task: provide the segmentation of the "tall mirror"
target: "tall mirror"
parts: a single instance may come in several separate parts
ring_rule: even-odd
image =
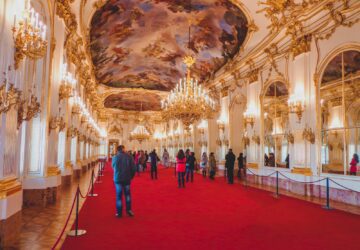
[[[322,135],[322,147],[321,154],[322,172],[326,173],[352,175],[359,175],[360,173],[358,166],[351,168],[351,164],[354,154],[359,154],[360,148],[360,89],[360,52],[355,50],[347,50],[338,54],[329,62],[324,71],[320,83],[321,113]]]
[[[289,168],[288,142],[285,133],[288,129],[288,90],[287,85],[283,82],[279,81],[275,81],[268,86],[263,97],[263,106],[262,108],[264,116],[264,165],[270,167],[274,167]]]

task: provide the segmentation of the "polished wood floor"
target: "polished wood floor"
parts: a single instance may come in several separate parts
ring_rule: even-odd
[[[22,212],[22,226],[18,241],[12,246],[5,249],[29,249],[33,250],[42,249],[51,249],[63,227],[70,209],[78,183],[83,193],[85,193],[88,187],[91,174],[91,171],[87,171],[78,179],[73,179],[71,185],[62,188],[57,203],[43,208],[38,207],[24,208]],[[305,197],[288,192],[285,190],[280,190],[280,200],[282,195],[289,196],[318,204],[321,210],[321,205],[325,204],[325,200],[313,197]],[[353,206],[342,203],[331,201],[331,207],[337,209],[360,215],[360,207]],[[250,186],[269,191],[270,192],[275,192],[275,188],[267,186],[251,184],[247,184]],[[75,218],[75,213],[72,214],[66,233],[70,228]],[[235,178],[235,185],[244,185],[244,182]],[[59,250],[66,235],[64,234],[57,248]],[[217,178],[224,178],[223,173],[219,172]],[[83,205],[84,199],[80,199],[80,205]],[[200,175],[196,178],[202,178]]]
[[[18,241],[12,246],[6,249],[22,249],[26,250],[51,249],[53,245],[56,241],[63,228],[73,201],[78,184],[82,193],[86,193],[89,183],[91,175],[91,171],[84,172],[80,178],[73,178],[71,185],[59,187],[59,196],[56,204],[45,207],[35,207],[23,208],[22,213],[22,226]],[[69,230],[75,218],[75,213],[73,212],[65,232]],[[66,232],[62,238],[56,249],[60,249],[62,243],[66,236]],[[80,199],[80,208],[82,205],[85,199]]]
[[[300,195],[293,193],[283,189],[279,189],[279,193],[280,195],[278,198],[282,199],[281,198],[281,194],[287,196],[299,199],[317,204],[319,204],[320,207],[326,204],[326,199],[324,198],[312,197]],[[332,209],[336,209],[355,214],[360,215],[360,207],[331,200],[330,201],[330,206]],[[245,183],[244,179],[240,180],[235,176],[234,177],[234,183],[241,184],[241,185],[253,187],[264,190],[269,191],[271,196],[272,194],[276,192],[276,188],[271,186],[264,185],[251,183],[249,182]],[[218,171],[217,176],[219,178],[224,178],[224,171]]]

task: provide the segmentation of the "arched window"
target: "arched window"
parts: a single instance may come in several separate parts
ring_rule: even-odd
[[[288,143],[285,137],[285,133],[288,128],[288,108],[287,104],[288,98],[288,90],[287,86],[284,82],[280,81],[274,81],[269,85],[264,93],[262,108],[263,112],[264,122],[264,136],[265,134],[264,143],[264,162],[265,166],[272,167],[288,167],[286,161],[288,154]]]
[[[350,171],[349,164],[354,153],[359,153],[360,147],[359,129],[360,95],[360,51],[356,50],[346,50],[339,53],[332,58],[326,66],[320,80],[321,117],[322,133],[322,147],[321,154],[322,172],[336,174],[342,174],[349,175]]]

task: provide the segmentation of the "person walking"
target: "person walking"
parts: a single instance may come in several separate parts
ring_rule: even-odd
[[[139,164],[139,168],[142,168],[143,173],[145,170],[146,160],[145,162],[146,158],[143,150],[140,151]]]
[[[350,175],[355,175],[356,177],[357,171],[357,165],[359,162],[359,156],[355,153],[354,155],[353,153],[353,157],[350,163]]]
[[[201,159],[201,163],[200,166],[202,170],[202,173],[203,177],[206,177],[206,174],[208,173],[206,173],[208,161],[208,158],[206,152],[203,152]]]
[[[241,176],[244,169],[244,160],[243,153],[240,153],[238,159],[237,157],[238,163],[238,171],[237,175],[238,179],[241,179]],[[245,173],[244,174],[245,176]]]
[[[149,159],[149,156],[146,149],[145,151],[144,155],[145,153],[145,158],[144,171],[146,171],[147,167],[147,163]]]
[[[227,169],[228,183],[229,184],[233,184],[234,167],[235,159],[236,158],[233,152],[232,153],[232,149],[229,149],[229,150],[225,158],[226,162],[225,163],[225,168]]]
[[[194,176],[194,172],[196,161],[195,155],[194,152],[190,152],[186,162],[188,165],[186,171],[186,182],[190,181],[189,180],[189,175],[190,177],[191,182],[193,182]]]
[[[210,179],[214,180],[214,179],[216,172],[216,160],[213,152],[211,152],[209,156],[209,175]]]
[[[165,168],[168,168],[169,166],[169,159],[170,157],[168,152],[165,148],[164,151],[162,158],[162,162]]]
[[[185,183],[184,179],[186,166],[186,158],[183,150],[181,149],[180,149],[177,155],[176,160],[176,170],[178,177],[178,187],[181,188],[181,187],[185,188]]]
[[[149,155],[151,166],[151,179],[156,179],[158,178],[157,171],[157,164],[159,160],[159,159],[156,153],[155,148]]]
[[[121,145],[117,147],[117,154],[113,157],[112,161],[112,165],[114,172],[113,178],[116,190],[116,217],[122,217],[122,195],[124,192],[126,204],[126,212],[128,216],[135,216],[131,209],[131,198],[130,189],[131,181],[135,175],[136,167],[133,159],[130,155],[125,152],[125,146]]]

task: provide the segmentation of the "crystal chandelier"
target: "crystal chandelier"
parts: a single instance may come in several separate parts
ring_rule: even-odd
[[[136,140],[140,143],[142,143],[142,141],[147,140],[149,139],[151,135],[150,134],[146,128],[143,124],[144,117],[140,116],[139,119],[139,123],[130,134],[130,140]],[[141,102],[141,107],[140,111],[142,111],[142,104]]]
[[[167,97],[167,98],[161,101],[163,119],[167,120],[176,119],[181,121],[187,131],[190,125],[202,119],[209,118],[216,110],[215,102],[204,90],[201,85],[198,84],[198,81],[191,77],[191,68],[195,62],[195,58],[189,55],[184,57],[183,61],[187,67],[187,74],[185,78],[179,80],[179,82]],[[189,51],[191,47],[191,25],[192,21],[190,17],[189,24],[188,47]],[[191,14],[191,0],[189,2],[190,9],[189,11]]]
[[[187,130],[190,125],[202,119],[208,118],[216,109],[216,105],[214,100],[205,92],[201,85],[198,84],[198,81],[191,77],[191,66],[195,63],[195,59],[189,55],[184,58],[184,63],[186,64],[188,69],[186,78],[180,79],[178,84],[176,86],[170,93],[167,98],[161,101],[161,106],[163,111],[162,113],[164,120],[176,119],[181,120]]]
[[[147,140],[150,138],[150,134],[144,125],[138,124],[135,128],[130,134],[130,140],[136,140],[140,143],[142,143],[142,141]]]
[[[14,18],[14,22],[12,30],[15,47],[15,69],[17,69],[21,60],[26,56],[32,59],[42,58],[46,53],[47,46],[46,35],[47,26],[39,19],[39,14],[34,9],[30,7],[29,1],[26,1],[25,8],[23,15],[20,21],[16,24],[16,15]]]

